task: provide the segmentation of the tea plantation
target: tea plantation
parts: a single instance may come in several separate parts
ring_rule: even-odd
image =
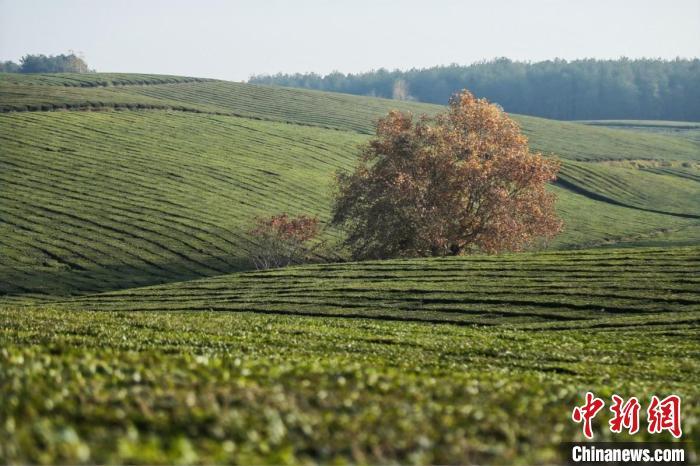
[[[90,74],[91,86],[49,84],[74,79],[73,75],[19,76],[0,81],[0,105],[20,97],[25,110],[61,107],[63,111],[8,112],[0,115],[0,196],[3,221],[0,225],[0,291],[10,295],[61,295],[112,290],[220,274],[249,268],[247,231],[257,215],[284,212],[318,214],[323,221],[329,214],[333,172],[352,168],[360,144],[365,143],[372,120],[394,106],[417,112],[435,112],[438,106],[234,83],[154,76]],[[552,187],[559,197],[558,208],[566,224],[564,234],[548,247],[566,248],[629,244],[694,244],[700,235],[698,168],[695,162],[682,161],[700,148],[692,142],[654,134],[640,140],[635,133],[518,116],[534,146],[557,155],[564,163],[557,186]],[[87,103],[73,96],[77,92],[89,97]],[[327,240],[337,239],[337,232],[327,231]],[[176,82],[157,85],[166,78]],[[124,84],[103,86],[104,81]],[[102,111],[70,111],[85,108]]]
[[[582,439],[581,428],[570,420],[571,410],[588,390],[609,401],[610,395],[637,396],[645,407],[651,395],[679,394],[683,400],[683,437],[696,464],[700,439],[700,144],[693,134],[695,126],[681,122],[564,122],[514,115],[534,148],[563,162],[559,178],[552,187],[566,230],[552,242],[523,254],[360,262],[348,262],[337,230],[324,229],[327,246],[317,264],[253,272],[247,253],[254,243],[247,233],[256,216],[282,213],[318,215],[324,225],[329,216],[334,172],[352,169],[360,145],[369,140],[374,120],[393,108],[429,114],[442,110],[442,106],[186,77],[112,73],[0,76],[0,463],[127,463],[131,464],[192,463],[494,463],[549,464],[563,461],[560,442]],[[608,407],[594,421],[596,440],[671,440],[666,436],[610,434]]]

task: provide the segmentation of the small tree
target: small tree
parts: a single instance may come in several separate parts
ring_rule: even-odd
[[[319,235],[319,222],[317,218],[304,215],[296,217],[290,217],[286,214],[257,219],[255,228],[249,231],[255,243],[251,251],[251,259],[257,269],[264,269],[282,267],[307,261],[313,249],[310,243]]]
[[[529,151],[526,137],[521,134],[518,125],[501,110],[484,99],[477,99],[466,90],[451,98],[448,112],[431,118],[424,116],[416,121],[411,115],[393,111],[378,121],[376,135],[365,147],[356,170],[350,174],[339,174],[332,224],[344,227],[348,233],[346,241],[355,258],[385,258],[401,256],[456,255],[477,251],[494,252],[523,249],[541,237],[550,238],[560,231],[562,224],[555,215],[553,195],[545,190],[547,183],[555,179],[559,163]]]

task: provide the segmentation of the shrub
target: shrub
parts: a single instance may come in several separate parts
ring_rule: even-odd
[[[255,228],[249,231],[255,244],[251,251],[251,259],[257,269],[265,269],[282,267],[305,262],[309,260],[314,248],[311,243],[315,240],[320,232],[318,218],[304,215],[291,217],[284,213],[279,215],[257,219]]]

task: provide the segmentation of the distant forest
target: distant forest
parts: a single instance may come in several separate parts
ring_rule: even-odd
[[[20,64],[10,61],[0,62],[0,72],[27,73],[59,73],[63,72],[80,73],[85,73],[91,71],[84,59],[72,53],[52,56],[47,56],[42,54],[34,55],[26,55],[20,59]]]
[[[603,60],[587,59],[568,61],[559,59],[534,63],[511,61],[507,57],[465,66],[454,65],[404,71],[389,71],[384,69],[358,74],[345,74],[336,72],[323,76],[314,73],[253,76],[248,82],[262,84],[271,84],[336,92],[445,104],[454,92],[466,88],[478,96],[499,104],[508,112],[565,120],[608,119],[650,119],[700,121],[700,59],[633,59]]]

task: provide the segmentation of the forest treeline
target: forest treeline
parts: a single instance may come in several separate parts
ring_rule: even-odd
[[[73,53],[48,56],[41,54],[33,55],[29,54],[24,56],[20,59],[20,63],[9,61],[0,62],[0,72],[29,73],[59,73],[63,72],[80,73],[85,73],[91,71],[84,59]]]
[[[654,119],[700,121],[700,59],[626,59],[607,60],[585,59],[569,61],[559,59],[534,63],[513,61],[506,57],[465,66],[453,65],[403,71],[382,69],[358,74],[345,74],[336,72],[323,76],[314,73],[265,75],[253,76],[248,82],[262,84],[271,84],[371,96],[445,104],[451,95],[464,88],[479,96],[499,104],[508,112],[526,114],[565,120],[606,119]]]

